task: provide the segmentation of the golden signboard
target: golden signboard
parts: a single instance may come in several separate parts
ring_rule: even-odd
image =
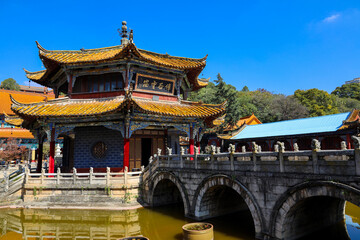
[[[148,75],[140,74],[136,74],[136,79],[135,90],[144,92],[161,93],[159,94],[174,95],[175,79],[170,79],[164,78]]]

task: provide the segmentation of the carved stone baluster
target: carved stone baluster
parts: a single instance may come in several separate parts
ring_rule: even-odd
[[[296,143],[294,143],[293,146],[294,152],[298,152],[299,150],[298,144]],[[299,160],[299,156],[295,155],[294,156],[294,161],[295,161]]]
[[[57,184],[60,184],[61,173],[61,169],[59,168],[57,168]]]
[[[106,167],[106,185],[109,186],[110,184],[110,167]],[[125,170],[127,167],[126,165]]]
[[[183,163],[184,165],[183,158],[184,153],[185,155],[185,151],[184,147],[181,147],[180,150],[180,167],[183,168]]]
[[[160,167],[161,165],[160,161],[160,157],[162,150],[163,149],[158,148],[157,151],[157,156],[156,154],[157,160],[157,167]]]
[[[235,153],[235,145],[231,144],[229,144],[228,152],[229,152],[230,161],[230,165],[231,171],[234,171],[234,158],[233,154]]]
[[[281,142],[277,141],[276,146],[278,146],[278,155],[280,167],[280,172],[284,172],[284,161],[283,154],[285,151],[285,146],[283,142]]]
[[[73,184],[76,184],[77,172],[76,168],[74,166],[73,168]]]
[[[198,154],[199,148],[196,146],[194,146],[194,159],[195,169],[198,169]]]
[[[90,167],[89,176],[89,180],[90,186],[92,184],[93,176],[93,167]]]
[[[355,163],[356,175],[359,176],[360,176],[360,137],[354,136],[350,137],[353,139],[354,145],[355,149],[354,147]]]
[[[167,161],[167,167],[170,167],[170,163],[172,152],[172,148],[167,148],[167,156],[168,154]]]
[[[211,169],[214,170],[215,170],[214,161],[215,163],[215,158],[214,154],[216,153],[216,147],[212,145],[211,148]]]
[[[256,155],[258,151],[258,145],[254,142],[252,142],[252,149],[253,157],[252,155],[253,161],[253,170],[255,171],[259,170],[257,168],[257,157]]]
[[[320,142],[316,139],[313,139],[312,142],[311,146],[312,148],[312,154],[313,166],[313,170],[314,174],[318,174],[319,173],[318,158],[317,152],[321,150],[321,146]]]
[[[124,172],[124,183],[127,187],[128,181],[128,167],[125,167]]]

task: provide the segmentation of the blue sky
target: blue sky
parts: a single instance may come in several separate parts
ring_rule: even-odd
[[[128,27],[134,30],[134,41],[137,47],[155,52],[186,57],[200,58],[209,53],[207,64],[202,76],[213,80],[219,72],[226,81],[239,89],[246,85],[252,90],[263,88],[276,93],[292,94],[297,89],[319,88],[330,92],[347,81],[360,76],[360,1],[305,0],[223,1],[94,1],[32,1],[0,0],[0,81],[12,77],[22,84],[29,85],[22,68],[35,71],[44,69],[38,55],[35,40],[39,41],[44,48],[52,50],[71,50],[83,48],[94,48],[111,46],[120,44],[120,38],[117,31],[124,19],[128,22]]]

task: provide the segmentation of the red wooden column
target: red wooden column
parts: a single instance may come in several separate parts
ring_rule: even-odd
[[[42,168],[42,164],[43,150],[43,140],[41,136],[38,141],[38,152],[37,167],[37,173],[41,173]]]
[[[193,131],[193,127],[190,127],[190,132],[189,147],[189,152],[190,154],[194,154],[194,144]],[[193,158],[190,159],[193,160]]]
[[[347,143],[347,148],[349,149],[353,148],[351,146],[351,139],[350,134],[348,134],[346,135]]]
[[[49,164],[49,168],[48,172],[50,173],[54,173],[54,163],[55,147],[55,128],[52,128],[51,131],[51,136],[50,149]]]
[[[129,145],[130,139],[128,138],[124,138],[124,153],[123,168],[128,167],[129,170],[129,159],[130,149]]]

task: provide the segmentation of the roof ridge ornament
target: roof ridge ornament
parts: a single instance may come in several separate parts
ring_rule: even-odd
[[[133,29],[130,30],[129,38],[129,42],[132,43],[133,43]]]
[[[121,37],[121,45],[123,46],[129,43],[129,41],[127,37],[128,37],[127,24],[127,22],[126,21],[122,21],[122,25],[121,32],[119,27],[118,31]]]

